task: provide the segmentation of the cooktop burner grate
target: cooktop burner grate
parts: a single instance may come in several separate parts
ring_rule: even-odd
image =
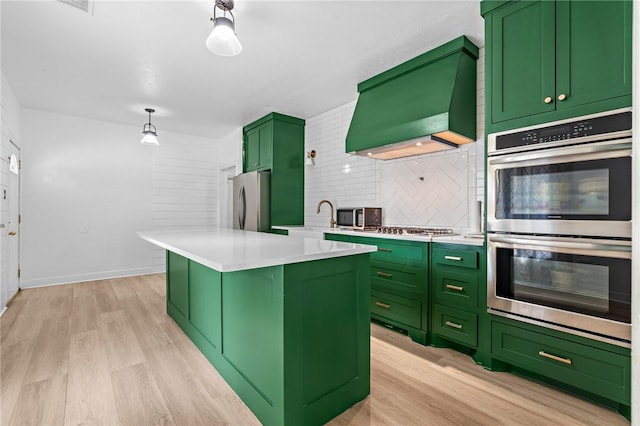
[[[407,227],[402,227],[382,226],[375,229],[376,232],[385,234],[410,235],[425,235],[429,236],[440,235],[455,235],[452,229],[444,228],[429,228]]]

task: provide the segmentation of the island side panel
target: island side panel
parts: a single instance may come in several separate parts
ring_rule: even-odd
[[[288,265],[284,265],[285,301],[285,356],[285,424],[322,425],[370,394],[370,305],[369,254],[364,254]]]
[[[222,274],[222,356],[224,364],[222,369],[218,369],[237,394],[264,425],[284,425],[284,364],[283,360],[284,302],[282,265]]]

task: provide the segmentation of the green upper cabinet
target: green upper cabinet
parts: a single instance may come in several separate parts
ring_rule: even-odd
[[[583,115],[631,105],[631,33],[632,1],[558,1],[548,0],[526,1],[506,1],[485,0],[482,4],[482,12],[485,19],[486,54],[487,130],[491,132]]]
[[[246,172],[271,169],[272,165],[272,153],[273,145],[272,141],[273,129],[273,123],[267,122],[246,132],[244,150],[244,171]]]
[[[243,128],[243,171],[271,170],[271,188],[270,213],[272,226],[285,225],[303,225],[304,218],[304,120],[286,115],[275,113],[271,113]]]

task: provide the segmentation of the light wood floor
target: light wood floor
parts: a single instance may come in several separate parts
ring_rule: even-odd
[[[0,424],[5,425],[209,425],[253,425],[259,423],[208,362],[165,312],[164,275],[160,274],[25,290],[16,295],[1,320],[1,383]],[[407,337],[372,324],[371,355],[371,396],[332,421],[336,425],[624,425],[629,423],[619,414],[548,387],[504,373],[489,372],[474,364],[470,358],[450,350],[425,347],[411,342]]]

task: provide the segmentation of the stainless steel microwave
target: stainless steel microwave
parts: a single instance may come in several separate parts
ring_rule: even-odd
[[[357,208],[337,208],[337,226],[363,230],[382,226],[382,209],[375,207],[361,207]]]

